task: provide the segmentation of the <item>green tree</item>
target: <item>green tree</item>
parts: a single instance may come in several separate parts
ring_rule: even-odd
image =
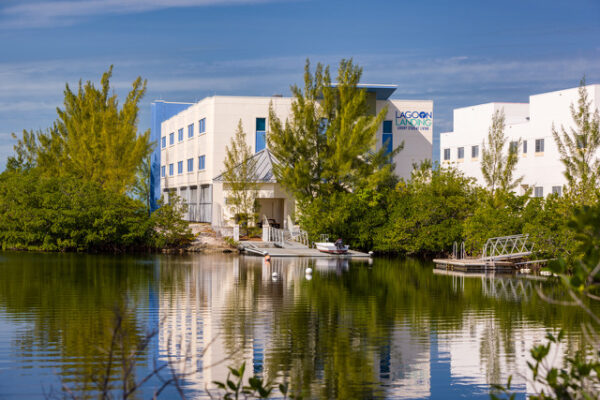
[[[428,161],[414,168],[410,181],[400,181],[388,202],[391,208],[385,222],[378,230],[376,245],[376,250],[383,251],[417,254],[427,253],[432,254],[450,250],[454,241],[460,241],[464,237],[463,230],[463,221],[473,213],[477,200],[477,192],[475,188],[473,179],[466,177],[454,168],[431,168],[431,163]]]
[[[152,213],[150,220],[154,230],[154,246],[161,248],[175,248],[185,246],[191,243],[194,237],[189,227],[189,223],[182,218],[187,211],[187,205],[183,202],[179,196],[170,193],[169,198],[169,203],[166,203],[162,197],[158,203],[159,208]]]
[[[561,126],[560,131],[553,126],[552,133],[558,148],[561,160],[565,168],[564,175],[567,180],[568,188],[576,197],[578,201],[588,204],[597,200],[593,195],[598,186],[600,178],[600,160],[597,155],[600,144],[600,133],[599,129],[600,117],[598,110],[592,110],[592,102],[585,87],[585,77],[580,81],[579,96],[577,107],[571,104],[570,108],[572,117],[575,127],[568,130]]]
[[[482,147],[482,155],[481,168],[484,179],[490,190],[493,196],[498,189],[504,192],[509,192],[515,189],[522,181],[524,177],[514,178],[514,174],[518,160],[518,151],[521,141],[517,141],[516,145],[509,146],[507,155],[503,154],[507,139],[505,136],[505,118],[504,109],[495,111],[492,119],[492,123],[489,129],[487,139],[487,147],[485,142]]]
[[[497,191],[495,195],[481,189],[479,192],[477,205],[472,215],[467,218],[464,222],[464,230],[465,244],[467,252],[474,254],[480,254],[488,238],[518,234],[522,232],[527,213],[533,206],[540,204],[529,202],[529,195],[520,196],[511,192]],[[531,207],[527,208],[530,203]]]
[[[142,161],[137,170],[135,182],[132,189],[132,194],[146,205],[148,216],[151,212],[151,160],[150,156],[146,156]]]
[[[339,65],[336,83],[332,83],[328,67],[318,64],[313,75],[310,69],[310,64],[307,59],[304,75],[304,91],[295,85],[291,87],[294,99],[290,119],[283,122],[278,118],[272,106],[269,113],[270,123],[268,142],[270,149],[279,162],[274,167],[274,172],[279,182],[295,196],[301,212],[305,204],[309,203],[316,198],[329,195],[335,192],[351,192],[359,187],[367,185],[370,179],[380,181],[376,174],[385,174],[394,167],[389,162],[395,153],[385,155],[385,149],[374,152],[376,134],[387,112],[385,108],[375,115],[371,115],[366,91],[357,86],[363,71],[350,60],[342,60]]]
[[[100,185],[94,182],[87,182],[71,177],[47,177],[42,175],[37,168],[25,171],[6,171],[0,175],[0,244],[3,249],[19,249],[53,251],[117,251],[146,248],[150,232],[150,228],[143,204],[123,194],[103,189]]]
[[[232,137],[230,143],[226,148],[226,154],[224,162],[224,168],[223,179],[228,191],[227,194],[228,202],[233,210],[236,222],[247,222],[255,213],[255,205],[258,188],[258,180],[256,159],[254,159],[251,147],[247,143],[246,134],[243,129],[242,122],[240,119],[234,138]]]
[[[58,118],[51,128],[44,131],[25,131],[15,147],[15,155],[9,159],[8,166],[13,169],[39,166],[45,176],[70,176],[91,182],[95,182],[108,189],[123,193],[128,190],[135,181],[136,172],[143,159],[150,154],[149,130],[139,135],[137,130],[139,107],[139,103],[146,90],[146,82],[139,77],[132,83],[132,87],[121,108],[115,93],[111,94],[110,82],[112,66],[101,77],[101,88],[97,88],[89,80],[84,86],[80,80],[77,92],[73,92],[67,83],[64,93],[63,109],[57,108]]]

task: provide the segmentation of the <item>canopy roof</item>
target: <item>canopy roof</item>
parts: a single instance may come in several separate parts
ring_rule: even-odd
[[[251,160],[255,160],[256,164],[256,176],[258,182],[267,183],[275,183],[277,182],[273,173],[273,164],[278,163],[277,159],[271,154],[269,150],[265,148],[257,153],[251,157]],[[213,181],[218,182],[226,182],[224,178],[224,174],[220,174],[220,175],[214,178]],[[240,163],[234,168],[240,168]]]

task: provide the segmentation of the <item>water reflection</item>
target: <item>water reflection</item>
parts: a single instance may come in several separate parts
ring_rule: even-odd
[[[108,343],[114,302],[124,298],[136,311],[127,315],[133,346],[147,328],[158,328],[160,332],[140,361],[136,376],[141,378],[153,365],[152,361],[184,360],[176,365],[177,372],[187,374],[183,384],[189,397],[206,398],[205,387],[227,376],[227,366],[246,363],[246,370],[270,380],[289,380],[293,390],[307,398],[440,398],[477,397],[488,398],[489,384],[503,382],[512,373],[514,385],[523,395],[534,390],[520,374],[527,372],[528,349],[542,342],[547,328],[568,328],[569,349],[577,347],[581,341],[578,327],[584,317],[575,310],[548,305],[538,298],[534,289],[539,282],[515,277],[480,275],[473,276],[433,273],[430,265],[416,260],[375,260],[371,263],[336,259],[275,259],[266,264],[261,258],[218,255],[125,257],[7,254],[0,263],[0,392],[7,397],[19,398],[25,393],[41,395],[41,385],[50,385],[53,377],[85,393],[93,394],[93,372],[102,365],[100,348]],[[141,397],[147,397],[161,382],[150,382]],[[41,377],[40,390],[32,390],[31,379]],[[169,391],[167,399],[177,394]]]

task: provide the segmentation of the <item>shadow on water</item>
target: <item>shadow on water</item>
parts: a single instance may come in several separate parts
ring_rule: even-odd
[[[92,396],[93,380],[109,342],[115,304],[127,303],[131,311],[125,317],[132,348],[141,340],[147,327],[160,327],[159,335],[139,361],[138,376],[152,366],[152,360],[162,361],[187,351],[192,355],[186,367],[199,370],[185,379],[185,389],[189,396],[203,398],[205,385],[226,378],[226,365],[238,365],[245,361],[248,370],[269,380],[288,380],[293,390],[307,398],[431,398],[488,397],[489,383],[504,382],[509,374],[525,373],[529,347],[542,341],[547,328],[567,328],[570,346],[576,348],[582,340],[579,326],[584,317],[574,309],[548,305],[537,297],[534,286],[541,283],[513,277],[434,275],[432,264],[418,259],[376,259],[371,262],[336,259],[275,259],[266,265],[261,258],[229,255],[143,256],[113,256],[57,254],[3,253],[0,265],[0,391],[8,397],[41,396],[43,386],[66,384]],[[516,377],[514,381],[522,396],[531,389],[523,378]],[[151,393],[159,382],[150,382],[141,397]],[[164,395],[169,399],[175,394],[172,390]],[[226,357],[228,362],[212,366]]]

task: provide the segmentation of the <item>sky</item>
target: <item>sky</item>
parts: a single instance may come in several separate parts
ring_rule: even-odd
[[[600,83],[600,0],[409,1],[405,0],[333,1],[321,0],[0,0],[0,166],[2,170],[15,142],[9,134],[26,129],[46,129],[56,118],[56,108],[62,104],[65,83],[76,87],[78,80],[99,82],[102,73],[114,64],[112,84],[122,100],[136,77],[140,76],[148,81],[147,93],[141,103],[139,131],[150,128],[150,103],[154,100],[193,102],[211,95],[290,95],[290,84],[301,84],[305,59],[328,64],[334,69],[342,58],[351,58],[363,68],[363,83],[395,84],[399,86],[392,98],[434,100],[434,139],[442,132],[452,131],[452,109],[490,102],[527,102],[530,95],[577,86],[585,74],[588,83]]]

